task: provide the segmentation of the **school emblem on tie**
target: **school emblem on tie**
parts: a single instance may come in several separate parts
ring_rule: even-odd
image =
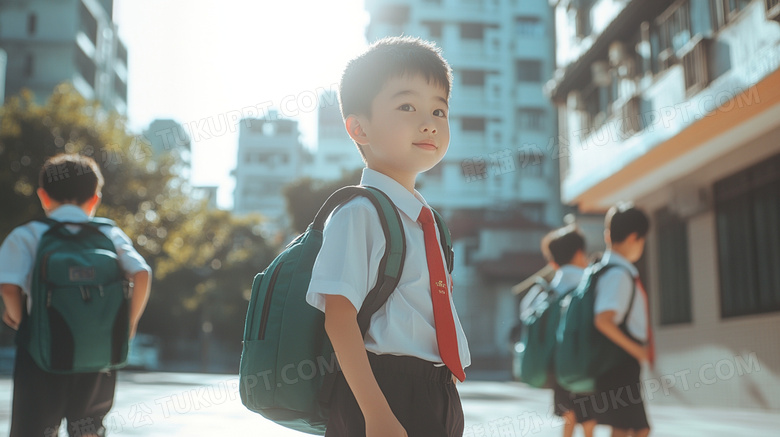
[[[446,284],[444,283],[445,282],[440,280],[436,282],[436,285],[439,293],[442,294],[446,294]]]

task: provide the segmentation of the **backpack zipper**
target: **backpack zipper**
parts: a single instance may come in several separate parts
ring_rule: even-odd
[[[281,263],[275,267],[268,284],[260,320],[260,327],[258,335],[258,340],[263,340],[265,335],[269,312],[270,312],[271,301],[276,280],[283,263]]]

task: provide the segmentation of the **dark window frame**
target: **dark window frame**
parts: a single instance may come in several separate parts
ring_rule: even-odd
[[[657,231],[656,239],[658,247],[657,258],[658,265],[659,323],[663,326],[693,323],[692,308],[691,284],[687,222],[665,208],[657,213],[655,219]]]

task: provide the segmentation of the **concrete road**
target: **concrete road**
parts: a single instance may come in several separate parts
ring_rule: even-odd
[[[113,409],[106,422],[111,436],[243,436],[300,437],[304,434],[285,429],[245,409],[237,396],[237,376],[173,373],[143,373],[122,372]],[[562,434],[561,422],[550,413],[551,391],[530,389],[518,383],[509,382],[468,381],[459,386],[466,418],[465,437],[558,437]],[[712,437],[729,436],[772,437],[780,435],[780,413],[730,409],[655,405],[651,402],[648,408],[654,436],[665,437]],[[12,387],[11,379],[5,376],[0,382],[0,436],[8,435]],[[595,437],[609,437],[609,428],[599,426]]]

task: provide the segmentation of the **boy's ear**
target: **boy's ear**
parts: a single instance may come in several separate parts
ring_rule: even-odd
[[[368,144],[368,139],[366,134],[361,124],[359,117],[351,113],[345,120],[345,126],[348,134],[357,144],[364,145]]]
[[[46,191],[42,188],[38,188],[37,190],[37,194],[41,203],[42,206],[45,211],[48,211],[51,207],[52,200]]]

